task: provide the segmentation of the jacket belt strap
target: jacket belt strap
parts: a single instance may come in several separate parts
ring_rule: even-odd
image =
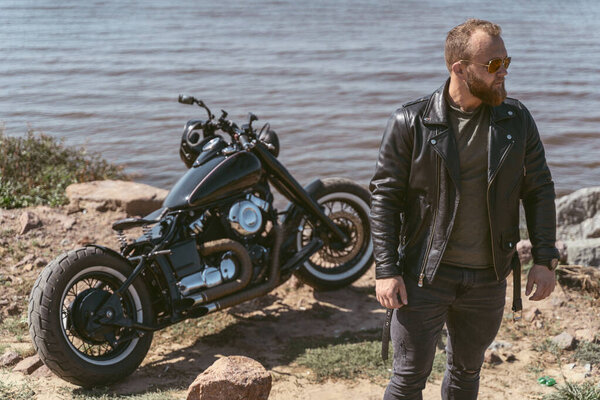
[[[513,269],[512,273],[513,275],[513,301],[512,306],[513,316],[513,320],[516,321],[520,320],[522,316],[522,310],[521,287],[521,265],[518,260],[514,260],[513,265]],[[517,255],[514,256],[518,257]]]
[[[382,336],[382,358],[385,362],[388,358],[389,349],[390,331],[390,327],[393,313],[393,309],[386,309],[386,315],[383,327]]]

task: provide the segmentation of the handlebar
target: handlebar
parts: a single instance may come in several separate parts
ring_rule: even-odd
[[[251,148],[252,147],[252,143],[248,140],[248,137],[244,134],[240,134],[239,136],[238,134],[238,139],[244,150],[247,150]]]
[[[228,114],[225,110],[221,110],[221,115],[217,121],[214,121],[215,117],[203,101],[190,96],[180,94],[178,99],[179,103],[191,105],[196,104],[207,111],[209,119],[203,124],[202,128],[214,132],[214,130],[219,129],[231,136],[232,140],[236,141],[241,145],[244,150],[248,150],[253,147],[254,141],[257,137],[255,130],[252,127],[252,122],[258,120],[257,116],[251,113],[248,114],[249,118],[249,124],[245,125],[240,129],[237,124],[236,124],[227,118]]]

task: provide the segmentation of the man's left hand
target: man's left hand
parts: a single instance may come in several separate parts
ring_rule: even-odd
[[[542,300],[549,296],[553,291],[556,283],[555,272],[550,270],[545,266],[535,264],[528,273],[525,296],[529,296],[533,289],[534,285],[536,286],[536,290],[529,299],[530,300],[537,301]]]

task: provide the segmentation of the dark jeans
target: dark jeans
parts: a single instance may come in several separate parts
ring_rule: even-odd
[[[447,366],[441,389],[443,400],[471,400],[477,398],[479,383],[479,375],[485,351],[495,338],[501,323],[505,301],[506,281],[498,282],[492,269],[479,270],[456,267],[442,264],[433,283],[418,287],[415,279],[409,276],[404,277],[408,298],[408,305],[394,311],[391,326],[391,335],[394,351],[393,374],[384,396],[384,400],[400,399],[409,400],[421,400],[426,381],[431,372],[436,348],[444,323],[448,328],[447,357]]]

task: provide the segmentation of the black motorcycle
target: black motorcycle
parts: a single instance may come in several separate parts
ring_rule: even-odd
[[[302,281],[319,290],[332,290],[348,285],[363,275],[373,261],[368,215],[370,198],[367,190],[349,180],[338,178],[316,180],[303,188],[277,159],[280,147],[277,136],[267,123],[258,133],[251,125],[258,117],[249,113],[249,122],[240,128],[228,119],[224,110],[218,120],[203,102],[190,96],[179,96],[179,102],[204,108],[208,114],[208,120],[189,120],[185,126],[180,147],[180,156],[189,169],[170,191],[161,208],[143,218],[127,218],[113,223],[120,245],[119,252],[103,246],[91,245],[62,254],[47,265],[38,278],[31,292],[29,306],[29,327],[34,346],[41,359],[58,376],[77,385],[92,386],[113,382],[131,374],[142,362],[151,344],[153,332],[189,318],[197,318],[266,294],[295,274]],[[282,213],[274,208],[271,186],[291,202]],[[124,232],[141,226],[143,235],[133,241]],[[227,141],[220,133],[228,134],[231,140]]]

